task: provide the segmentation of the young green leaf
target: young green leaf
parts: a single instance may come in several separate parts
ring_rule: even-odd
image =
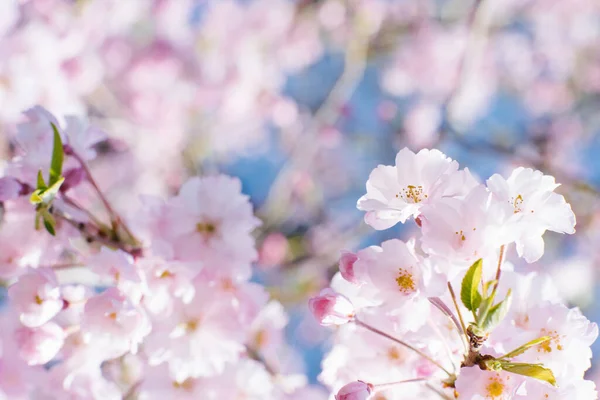
[[[528,342],[523,345],[499,358],[502,359],[507,359],[515,357],[522,354],[532,347],[536,346],[551,340],[551,336],[544,336],[539,338],[532,340]]]
[[[483,330],[488,332],[494,329],[505,317],[509,310],[512,303],[512,293],[510,288],[505,298],[505,299],[491,308],[485,317],[481,323],[480,321],[480,326]]]
[[[53,236],[57,235],[56,234],[55,227],[56,223],[55,219],[51,213],[49,212],[47,208],[41,208],[39,211],[43,219],[43,223],[46,230]]]
[[[52,156],[49,174],[49,185],[51,186],[59,180],[61,176],[64,157],[64,151],[62,141],[60,135],[56,126],[52,122],[51,124],[54,134],[54,140],[53,147]]]
[[[49,220],[45,219],[43,221],[45,229],[53,236],[57,235],[56,234],[55,229],[51,222]]]
[[[47,188],[46,184],[43,177],[42,171],[41,168],[38,172],[37,179],[37,185],[36,189],[38,189],[43,190]]]
[[[474,313],[481,303],[482,297],[478,290],[478,286],[481,280],[482,272],[482,259],[479,259],[470,267],[462,281],[461,292],[461,299],[466,308]]]
[[[552,385],[556,386],[556,380],[553,373],[550,369],[546,368],[539,364],[515,363],[502,363],[502,369],[508,372],[526,376],[547,382]]]

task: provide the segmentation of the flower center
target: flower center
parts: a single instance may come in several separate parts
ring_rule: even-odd
[[[564,350],[560,340],[560,336],[556,330],[548,330],[545,328],[541,328],[541,336],[549,336],[551,339],[542,343],[538,345],[538,350],[537,348],[538,353],[544,352],[545,353],[550,353],[554,350],[553,346],[554,344],[555,349],[559,351]]]
[[[412,274],[408,271],[404,269],[400,268],[396,281],[400,291],[405,294],[413,293],[415,290],[415,282]]]
[[[42,298],[38,295],[36,295],[35,298],[35,302],[37,305],[41,305],[43,302]]]
[[[397,193],[395,197],[397,198],[401,198],[408,203],[412,203],[415,204],[420,202],[428,197],[428,195],[423,193],[423,187],[420,185],[416,186],[412,185],[408,185],[408,186],[402,189],[401,192]]]
[[[177,389],[182,389],[186,391],[191,391],[193,388],[194,384],[193,379],[189,378],[181,382],[173,381],[172,386]]]
[[[504,392],[505,386],[501,381],[499,377],[492,377],[491,376],[490,381],[486,387],[486,398],[488,398],[495,399],[500,397]]]
[[[165,270],[158,276],[161,279],[169,278],[174,276],[175,275],[170,272],[171,271]]]
[[[395,362],[402,361],[403,357],[402,358],[402,354],[399,349],[395,347],[391,347],[387,352],[387,356],[390,361]]]
[[[184,328],[186,332],[193,332],[197,330],[199,325],[199,320],[195,319],[189,321],[184,324]]]
[[[520,194],[515,198],[516,197],[511,198],[513,207],[514,207],[514,212],[515,214],[520,212],[522,211],[522,207],[524,200],[521,194]]]
[[[207,221],[205,222],[200,222],[196,224],[196,232],[200,233],[201,235],[205,237],[210,237],[212,236],[216,233],[217,229],[217,225],[211,222]]]

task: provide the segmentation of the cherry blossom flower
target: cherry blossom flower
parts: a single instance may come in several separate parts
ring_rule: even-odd
[[[143,310],[131,303],[118,289],[111,287],[100,294],[87,300],[82,318],[82,329],[86,339],[99,346],[103,346],[107,354],[113,354],[113,358],[129,351],[135,353],[138,346],[151,329],[148,319]]]
[[[406,148],[397,153],[395,166],[387,166],[381,165],[372,172],[367,183],[367,194],[360,198],[358,202],[358,209],[368,212],[365,216],[365,221],[376,229],[386,229],[400,222],[404,223],[411,216],[415,217],[419,215],[422,207],[438,198],[444,196],[448,178],[452,174],[457,172],[458,164],[437,150],[422,150],[416,154]]]
[[[458,393],[458,399],[487,400],[509,400],[513,399],[517,391],[524,383],[525,379],[517,375],[508,373],[503,371],[499,372],[493,371],[484,371],[477,367],[461,368],[461,373],[456,382],[456,390]]]
[[[39,327],[35,328],[21,327],[15,331],[15,340],[22,358],[30,365],[38,365],[47,363],[54,358],[61,348],[64,342],[64,333],[62,328],[53,322],[49,322]]]
[[[514,220],[520,235],[516,241],[518,253],[530,263],[536,261],[544,254],[544,243],[542,236],[546,230],[571,234],[575,232],[575,216],[569,204],[565,201],[564,197],[553,192],[559,185],[555,183],[554,178],[528,168],[521,167],[514,170],[507,180],[497,174],[493,175],[487,182],[487,186],[493,194],[495,200],[503,205],[507,209],[506,213]]]
[[[31,271],[21,276],[18,281],[9,288],[9,296],[14,307],[18,310],[20,319],[23,324],[29,327],[37,327],[46,323],[62,310],[63,306],[63,302],[57,280],[53,271],[48,268],[41,268]]]

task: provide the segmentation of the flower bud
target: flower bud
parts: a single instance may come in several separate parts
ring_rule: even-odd
[[[351,252],[347,251],[342,251],[339,263],[339,269],[342,276],[346,281],[356,284],[360,284],[360,280],[356,277],[354,269],[354,264],[358,259],[357,255]]]
[[[344,296],[335,292],[330,287],[322,290],[318,296],[312,297],[309,301],[309,307],[311,311],[320,324],[325,326],[332,325],[339,325],[344,324],[353,320],[355,315],[354,307],[350,301]]]
[[[366,383],[362,381],[356,381],[345,385],[340,389],[335,397],[336,400],[366,400],[370,397],[373,387],[371,384]]]

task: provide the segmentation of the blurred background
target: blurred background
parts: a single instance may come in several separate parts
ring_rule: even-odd
[[[393,237],[410,238],[412,224],[377,233],[365,226],[355,201],[364,193],[368,173],[379,164],[392,164],[399,148],[438,148],[484,179],[497,172],[506,174],[518,165],[529,166],[555,176],[577,216],[577,234],[569,236],[546,234],[546,255],[536,264],[515,266],[552,273],[566,299],[595,321],[600,322],[599,250],[600,128],[600,0],[40,0],[0,0],[0,145],[2,161],[9,159],[15,150],[12,138],[23,111],[39,103],[56,115],[86,115],[111,138],[98,146],[100,155],[91,166],[115,207],[126,214],[139,206],[139,194],[173,195],[187,176],[222,172],[240,177],[264,225],[256,231],[260,254],[254,280],[264,283],[292,314],[288,338],[304,360],[310,379],[315,382],[329,333],[306,315],[306,298],[326,285],[336,270],[340,249],[357,249]]]

